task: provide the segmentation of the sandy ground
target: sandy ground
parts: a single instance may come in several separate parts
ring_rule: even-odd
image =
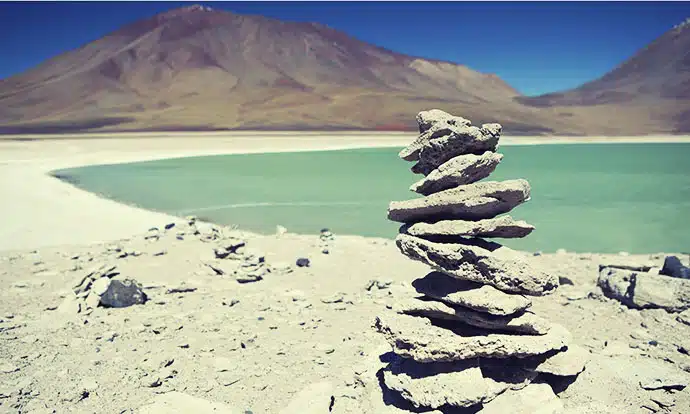
[[[44,174],[50,170],[81,165],[221,153],[327,149],[406,145],[415,134],[363,135],[330,137],[314,136],[289,137],[175,138],[21,141],[0,142],[0,193],[2,198],[0,252],[0,413],[161,413],[177,411],[144,408],[151,402],[176,390],[184,395],[177,409],[191,403],[196,413],[340,413],[377,414],[414,412],[413,408],[385,397],[377,378],[382,356],[391,349],[371,327],[374,316],[385,314],[394,302],[412,296],[410,282],[426,273],[427,267],[404,258],[390,240],[337,235],[324,255],[318,235],[260,235],[222,228],[221,233],[245,240],[249,248],[264,255],[266,266],[274,270],[255,283],[240,284],[231,274],[243,261],[213,262],[213,249],[224,244],[224,239],[209,241],[189,231],[179,219],[127,207],[84,192]],[[664,254],[650,251],[651,255],[627,256],[566,253],[524,257],[533,264],[568,279],[555,294],[535,300],[534,311],[570,330],[577,343],[592,352],[586,369],[573,384],[555,384],[567,413],[690,413],[690,391],[670,389],[645,390],[639,385],[650,381],[665,384],[687,383],[690,370],[690,327],[665,310],[631,310],[603,296],[596,285],[599,264],[662,264]],[[97,307],[90,313],[75,313],[63,305],[74,287],[93,267],[116,265],[121,278],[131,278],[141,283],[149,299],[145,304],[119,309]],[[146,238],[146,230],[173,222],[177,224],[157,239]],[[310,258],[311,267],[295,267],[297,257]],[[224,405],[224,411],[202,408],[211,403]],[[220,275],[206,264],[215,262],[226,274]]]

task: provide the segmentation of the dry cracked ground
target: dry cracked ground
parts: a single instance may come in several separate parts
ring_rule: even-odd
[[[391,240],[347,236],[297,235],[281,232],[268,237],[205,224],[198,226],[182,221],[171,228],[147,231],[130,239],[107,244],[3,253],[0,262],[0,413],[158,413],[175,412],[256,413],[395,413],[415,411],[381,390],[380,371],[391,348],[372,327],[375,316],[387,313],[394,303],[414,295],[410,282],[424,275],[428,268],[401,255]],[[686,388],[690,364],[690,321],[660,309],[632,310],[603,295],[596,284],[600,264],[663,263],[664,254],[635,256],[562,253],[525,256],[530,262],[558,275],[563,283],[555,294],[534,300],[534,309],[571,330],[577,344],[592,352],[585,371],[572,383],[552,383],[568,413],[690,413],[690,397]],[[97,282],[82,283],[87,275],[107,271],[112,280],[135,279],[147,297],[145,303],[122,308],[102,307],[93,297]],[[535,412],[528,402],[512,412]],[[309,258],[309,266],[297,266],[298,258]]]

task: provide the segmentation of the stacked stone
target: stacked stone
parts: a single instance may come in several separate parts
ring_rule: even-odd
[[[504,214],[529,199],[531,186],[524,179],[480,182],[495,170],[503,156],[496,152],[501,131],[500,124],[484,124],[481,128],[471,125],[470,121],[438,110],[429,110],[417,114],[420,136],[398,155],[406,161],[416,161],[411,171],[426,176],[409,188],[425,197],[390,203],[388,219],[403,223],[395,244],[409,258],[428,264],[434,270],[411,284],[421,296],[397,304],[392,315],[376,318],[375,328],[387,338],[397,356],[384,372],[385,386],[416,406],[435,409],[446,406],[467,407],[486,404],[501,394],[518,392],[536,380],[541,373],[560,376],[575,376],[584,369],[587,352],[570,344],[570,335],[564,327],[548,322],[529,310],[532,304],[531,298],[552,293],[558,286],[558,278],[528,265],[521,254],[483,238],[521,238],[531,233],[535,227]]]

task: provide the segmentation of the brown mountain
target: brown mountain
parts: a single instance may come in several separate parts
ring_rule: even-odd
[[[666,132],[690,132],[690,18],[664,34],[613,70],[600,78],[584,84],[572,90],[533,97],[516,97],[519,102],[536,107],[587,108],[599,111],[609,116],[624,117],[643,116],[651,124],[658,124],[655,131]]]
[[[665,125],[636,122],[643,118],[634,111],[648,111],[655,98],[633,107],[627,122],[613,123],[598,110],[590,111],[591,104],[599,105],[599,101],[549,101],[549,97],[525,98],[495,75],[483,74],[457,64],[408,56],[368,44],[320,24],[285,22],[258,16],[239,15],[198,6],[188,6],[136,22],[78,49],[62,54],[22,74],[0,81],[0,133],[49,132],[92,130],[316,129],[414,129],[414,116],[420,109],[439,108],[468,117],[476,123],[491,121],[501,122],[508,133],[559,133],[563,134],[657,132]],[[607,106],[622,104],[620,100]]]

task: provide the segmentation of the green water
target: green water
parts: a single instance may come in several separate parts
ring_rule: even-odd
[[[394,238],[398,225],[386,219],[388,202],[418,196],[408,190],[409,185],[420,177],[409,172],[411,164],[397,158],[398,149],[365,149],[360,150],[236,155],[188,158],[115,165],[104,165],[57,171],[80,187],[118,201],[153,210],[180,215],[194,215],[221,224],[237,224],[242,228],[271,234],[279,223],[293,232],[314,234],[326,226],[337,234],[353,234]],[[532,200],[510,212],[513,217],[526,220],[537,227],[527,239],[505,240],[505,244],[518,249],[552,252],[559,248],[580,252],[620,252],[641,253],[690,251],[690,144],[579,144],[575,145],[510,146],[500,148],[505,158],[490,179],[526,178],[532,185]]]

